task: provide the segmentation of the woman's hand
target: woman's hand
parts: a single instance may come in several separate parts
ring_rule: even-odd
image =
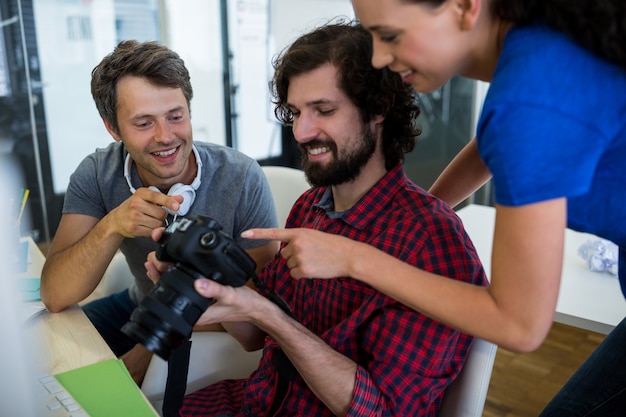
[[[352,252],[359,243],[345,237],[305,228],[291,228],[287,229],[273,228],[262,229],[258,228],[245,231],[241,236],[250,239],[259,239],[278,240],[287,244],[281,249],[281,255],[286,261],[292,277],[297,278],[333,278],[343,276],[350,276],[351,266],[353,262]]]

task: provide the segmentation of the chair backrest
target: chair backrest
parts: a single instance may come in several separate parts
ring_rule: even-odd
[[[459,375],[447,389],[439,413],[438,417],[481,417],[483,412],[493,366],[497,349],[496,345],[490,342],[477,338],[475,338],[464,367]]]
[[[298,169],[280,166],[263,166],[262,168],[267,178],[273,195],[276,208],[279,226],[283,227],[287,217],[293,205],[299,196],[311,186],[307,181],[303,171]]]
[[[90,295],[78,304],[83,305],[94,300],[111,295],[130,287],[134,282],[134,277],[131,272],[125,257],[120,250],[113,257],[100,282],[91,295]]]

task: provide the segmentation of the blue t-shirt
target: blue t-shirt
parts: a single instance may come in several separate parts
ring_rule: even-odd
[[[622,291],[626,293],[626,71],[580,47],[565,35],[543,26],[532,26],[523,28],[513,28],[508,33],[484,104],[477,131],[477,141],[481,157],[493,175],[496,202],[502,205],[517,206],[566,196],[568,203],[568,227],[574,230],[591,233],[612,241],[620,247],[620,265],[619,272]]]
[[[184,217],[192,218],[198,215],[208,216],[216,220],[222,227],[223,232],[231,236],[245,249],[256,247],[268,242],[240,238],[241,232],[254,227],[277,227],[276,211],[268,181],[257,161],[229,147],[195,141],[195,145],[202,161],[201,182],[190,210]],[[76,213],[92,216],[100,219],[132,195],[123,173],[125,157],[127,153],[121,142],[115,142],[103,149],[98,149],[82,161],[72,175],[65,197],[63,213]],[[147,276],[144,264],[148,253],[156,249],[157,243],[147,237],[125,238],[120,247],[135,278],[135,284],[130,289],[130,295],[137,304],[154,285]],[[134,188],[147,186],[151,184],[142,184],[133,163],[130,171],[131,183]],[[168,216],[169,221],[173,221],[173,216]]]

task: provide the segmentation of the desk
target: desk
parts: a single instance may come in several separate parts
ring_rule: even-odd
[[[27,323],[29,336],[37,344],[40,355],[40,369],[46,369],[53,374],[63,372],[116,357],[85,315],[80,307],[74,305],[61,313],[51,313],[47,310],[41,313]]]
[[[54,374],[74,369],[108,359],[115,359],[116,357],[83,312],[78,306],[73,306],[62,312],[54,313],[44,310],[26,322],[27,337],[36,344],[36,350],[39,354],[39,369],[45,369]],[[25,272],[21,274],[25,277],[39,277],[44,264],[45,258],[33,240],[28,238],[29,248],[27,268]],[[34,305],[42,305],[40,301]]]
[[[564,259],[559,295],[556,308],[555,321],[600,333],[607,334],[626,316],[626,301],[621,291],[617,277],[608,273],[602,273],[590,271],[583,260],[577,253],[579,247],[588,240],[596,240],[597,236],[566,229],[565,236]],[[494,230],[495,214],[495,208],[481,205],[471,204],[457,211],[477,250],[488,276],[490,276],[492,243]]]
[[[37,354],[36,369],[44,369],[53,374],[64,372],[105,360],[117,358],[78,305],[75,305],[59,313],[51,313],[46,309],[26,322],[26,337],[35,344],[34,350]],[[27,277],[40,276],[45,258],[34,242],[29,240],[29,261],[26,272],[22,274]],[[153,410],[152,406],[144,396],[145,400]],[[159,415],[155,411],[155,416]]]

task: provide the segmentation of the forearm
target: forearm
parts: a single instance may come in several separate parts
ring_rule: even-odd
[[[491,178],[491,174],[480,158],[477,147],[476,138],[474,138],[461,150],[442,172],[429,190],[432,194],[447,202],[453,208],[475,192]]]
[[[490,326],[484,326],[484,330],[476,326],[489,321],[495,321],[495,304],[491,298],[487,288],[444,277],[418,269],[366,244],[360,244],[355,250],[362,253],[364,257],[354,264],[351,274],[382,292],[404,304],[436,320],[465,332],[487,338]],[[499,330],[491,334],[492,338],[498,336]]]
[[[225,328],[219,323],[214,323],[216,324],[198,325],[194,325],[193,327],[193,331],[196,332],[221,332],[225,331]]]
[[[336,415],[341,416],[346,415],[352,402],[357,369],[356,363],[333,349],[322,340],[296,321],[290,318],[275,306],[277,311],[273,318],[266,317],[260,320],[258,325],[263,328],[275,339],[314,394]]]
[[[248,352],[255,351],[263,347],[266,333],[261,330],[253,324],[246,322],[224,322],[220,325],[243,346],[242,347]]]
[[[345,274],[359,279],[406,305],[436,320],[469,334],[488,340],[513,351],[530,351],[539,346],[551,326],[558,293],[563,251],[563,237],[566,202],[562,199],[518,208],[498,208],[494,238],[491,271],[491,283],[489,287],[482,287],[430,273],[416,268],[363,243],[349,242],[349,247],[343,247],[341,251],[350,262]]]
[[[50,311],[57,312],[66,308],[86,298],[97,286],[110,262],[123,240],[123,236],[111,232],[105,221],[99,221],[84,236],[67,246],[62,242],[52,245],[41,274],[41,299]]]

